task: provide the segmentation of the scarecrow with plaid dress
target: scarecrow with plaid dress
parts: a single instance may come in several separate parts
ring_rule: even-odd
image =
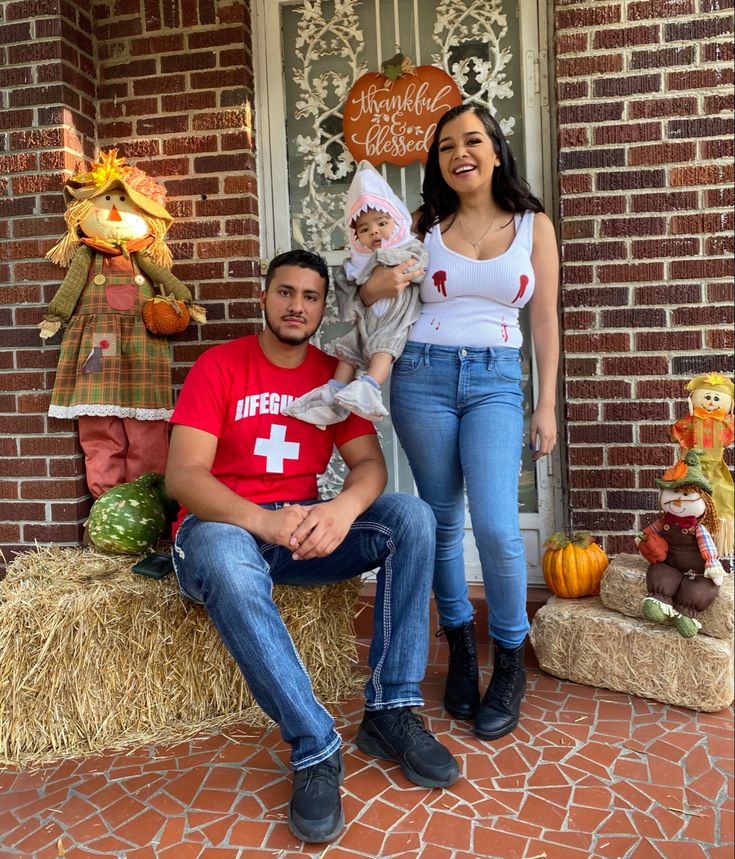
[[[168,419],[173,411],[168,340],[148,332],[141,313],[145,304],[161,291],[185,302],[194,321],[204,322],[204,310],[193,304],[190,290],[170,272],[172,256],[163,238],[173,220],[165,207],[165,189],[137,168],[126,166],[114,148],[101,154],[89,172],[74,175],[64,187],[67,233],[45,256],[68,270],[39,327],[44,340],[54,335],[66,323],[49,411],[50,418],[77,419],[89,490],[95,498],[113,486],[130,481],[149,471],[164,472],[168,450]]]

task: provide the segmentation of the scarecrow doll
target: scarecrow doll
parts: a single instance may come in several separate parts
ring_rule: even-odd
[[[685,387],[689,394],[689,415],[677,421],[672,428],[672,437],[680,446],[683,455],[693,447],[703,450],[700,459],[703,472],[712,487],[713,498],[720,525],[716,540],[719,556],[728,556],[733,554],[735,527],[733,481],[730,471],[723,458],[725,449],[732,444],[735,436],[733,410],[735,386],[729,379],[720,373],[714,372],[694,377]]]
[[[702,626],[696,616],[708,607],[716,597],[725,575],[712,537],[717,531],[719,523],[712,496],[712,488],[700,468],[700,450],[691,450],[656,482],[661,489],[660,502],[663,516],[643,531],[637,540],[639,551],[649,563],[646,580],[648,595],[642,600],[641,611],[648,620],[658,623],[672,623],[682,636],[688,638],[695,636]]]
[[[190,318],[203,323],[205,311],[193,304],[190,290],[170,272],[172,257],[163,237],[173,220],[165,207],[165,189],[139,169],[124,165],[115,148],[101,154],[89,172],[74,175],[64,186],[66,234],[45,256],[68,271],[39,326],[42,339],[51,337],[66,323],[49,411],[50,418],[77,419],[80,443],[84,452],[87,483],[95,499],[112,486],[132,481],[149,470],[164,473],[168,449],[168,419],[172,412],[169,346],[166,338],[147,329],[145,321],[159,302],[175,309],[185,328]]]

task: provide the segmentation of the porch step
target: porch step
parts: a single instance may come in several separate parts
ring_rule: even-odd
[[[356,636],[360,639],[369,639],[372,635],[372,611],[375,595],[375,582],[365,582],[362,588],[359,601],[367,606],[358,614],[355,620],[355,626]],[[479,584],[470,584],[468,587],[470,600],[475,612],[476,638],[479,643],[487,643],[489,639],[487,619],[488,615],[483,586]],[[544,586],[529,586],[527,593],[527,610],[530,623],[536,613],[545,603],[551,595],[550,591]],[[435,602],[432,594],[430,606],[430,629],[435,631],[438,627],[438,622]]]

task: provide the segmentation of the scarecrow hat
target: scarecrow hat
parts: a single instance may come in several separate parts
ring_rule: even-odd
[[[691,449],[673,467],[664,472],[662,479],[656,479],[656,484],[662,489],[674,490],[684,486],[694,486],[708,494],[712,494],[712,487],[701,469],[699,458],[703,451],[699,449]]]
[[[711,372],[711,373],[700,375],[693,378],[686,386],[686,390],[690,392],[704,388],[726,394],[733,400],[735,393],[735,385],[725,376],[718,372]]]
[[[132,202],[144,212],[165,222],[167,230],[174,220],[165,208],[166,190],[155,182],[144,172],[137,168],[124,165],[125,158],[117,158],[117,148],[100,152],[98,161],[93,162],[90,172],[74,174],[64,187],[64,198],[68,205],[73,200],[89,200],[115,189],[122,189]]]

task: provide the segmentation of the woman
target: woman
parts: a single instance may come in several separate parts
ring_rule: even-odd
[[[448,111],[438,124],[428,155],[423,190],[424,203],[415,215],[416,231],[429,249],[429,267],[421,288],[422,312],[411,331],[408,344],[392,370],[391,410],[394,426],[411,465],[420,496],[431,505],[438,524],[434,590],[440,625],[448,640],[450,655],[444,705],[455,718],[474,719],[474,733],[484,739],[500,738],[517,727],[525,685],[523,653],[528,624],[526,609],[526,566],[517,503],[523,429],[519,309],[530,301],[530,318],[538,371],[538,400],[531,421],[529,442],[536,460],[551,453],[556,441],[555,392],[559,347],[557,314],[558,254],[553,225],[521,177],[501,129],[487,109],[466,103]],[[481,701],[472,607],[468,598],[463,555],[465,485],[481,563],[495,652],[493,678]],[[401,267],[380,270],[361,290],[366,304],[401,290],[409,280]]]

